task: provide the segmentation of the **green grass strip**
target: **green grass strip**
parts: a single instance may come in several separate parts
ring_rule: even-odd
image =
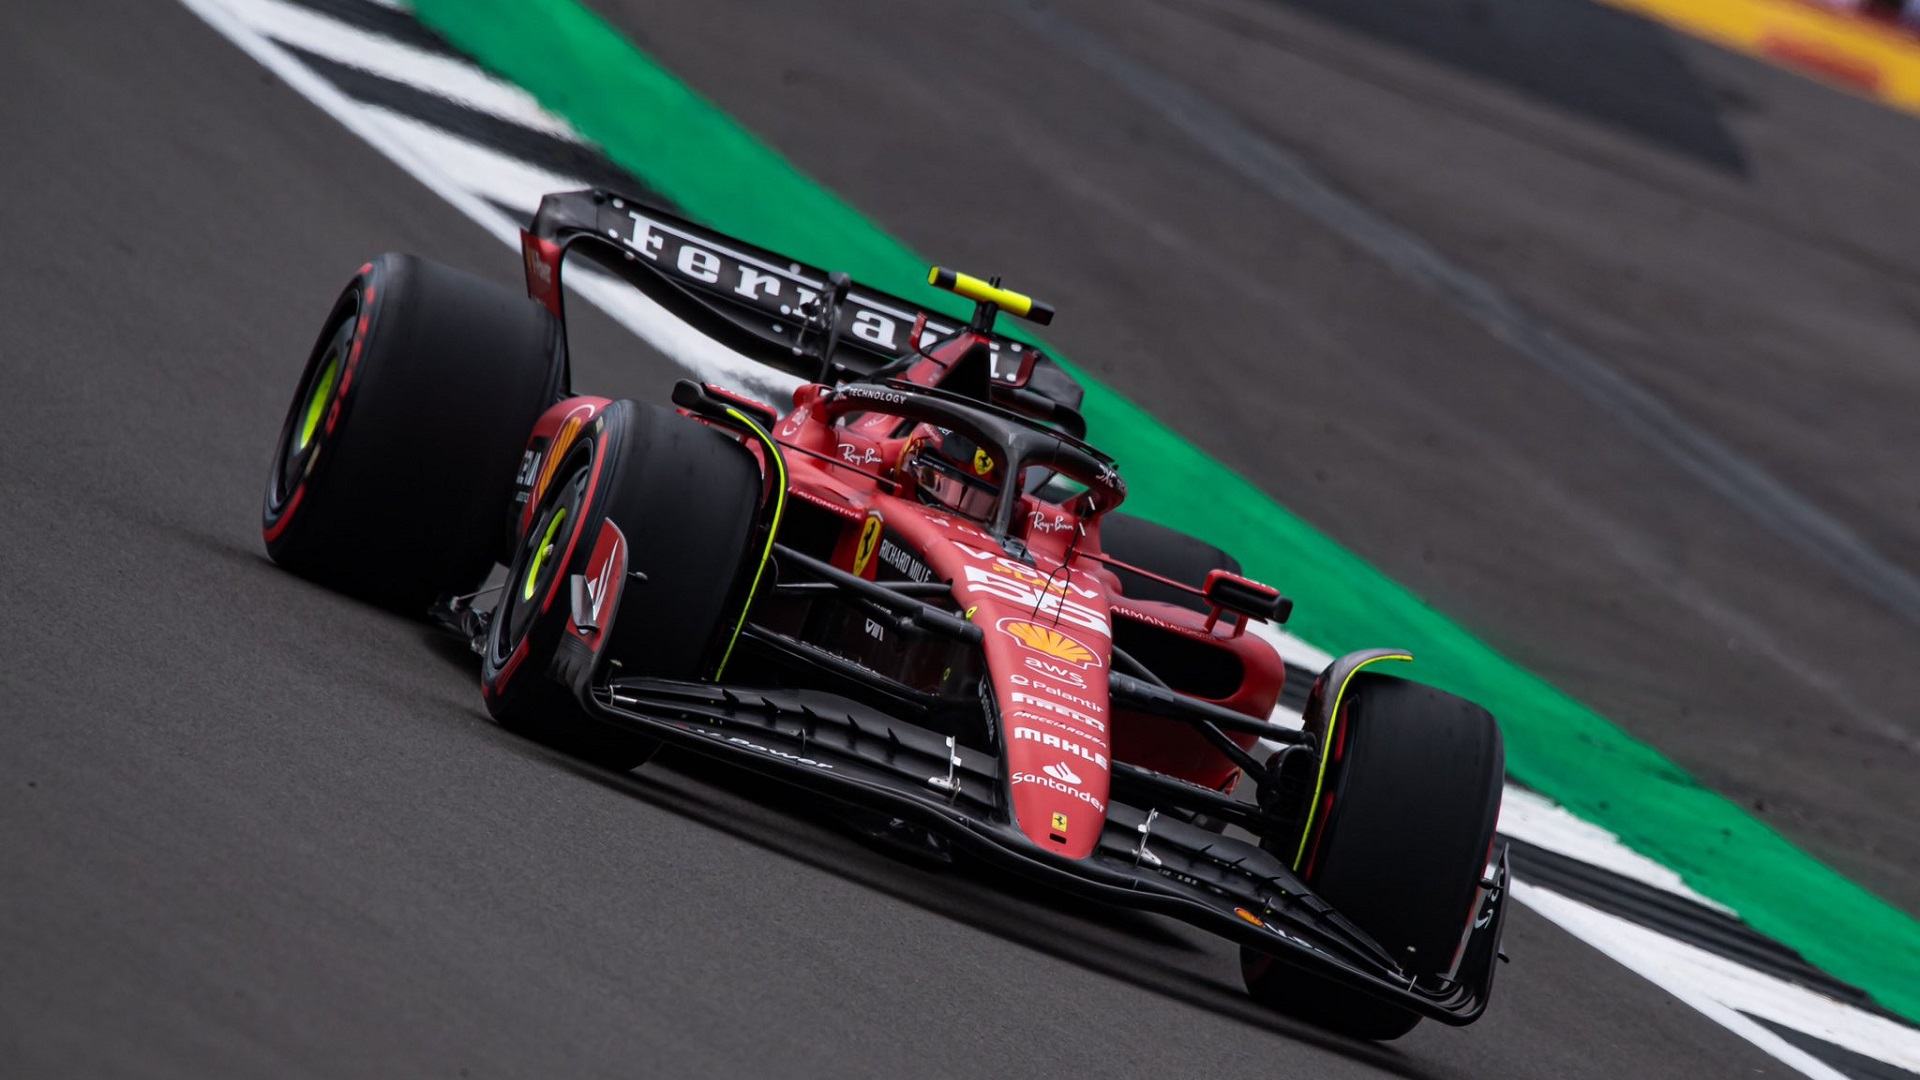
[[[1419,677],[1484,703],[1501,719],[1510,775],[1619,835],[1628,846],[1676,870],[1696,890],[1736,909],[1749,923],[1908,1017],[1920,1021],[1920,924],[1806,854],[1728,800],[1700,785],[1663,755],[1506,659],[1114,391],[1080,374],[1088,389],[1085,411],[1095,440],[1122,462],[1131,490],[1130,509],[1201,535],[1236,553],[1253,576],[1278,585],[1298,602],[1292,629],[1330,652],[1389,645],[1414,651]],[[495,72],[523,87],[602,146],[613,159],[697,218],[728,232],[960,316],[955,297],[925,286],[926,261],[803,173],[573,0],[414,0],[419,17]]]

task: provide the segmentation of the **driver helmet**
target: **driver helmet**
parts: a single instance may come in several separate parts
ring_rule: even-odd
[[[912,484],[921,501],[978,520],[988,520],[999,497],[1002,468],[990,452],[965,435],[945,429],[937,429],[913,435],[903,451],[901,472]]]

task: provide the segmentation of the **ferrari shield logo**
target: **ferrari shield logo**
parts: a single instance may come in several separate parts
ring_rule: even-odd
[[[852,572],[857,576],[865,576],[866,571],[872,562],[883,530],[883,518],[876,513],[868,516],[862,526],[862,530],[857,544]]]
[[[1052,814],[1051,827],[1052,831],[1065,835],[1068,830],[1068,815],[1062,812],[1055,812]]]

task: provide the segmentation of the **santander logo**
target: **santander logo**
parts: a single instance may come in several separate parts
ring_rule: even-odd
[[[1065,761],[1045,766],[1043,770],[1046,774],[1063,783],[1077,785],[1083,782],[1082,778],[1075,773]]]

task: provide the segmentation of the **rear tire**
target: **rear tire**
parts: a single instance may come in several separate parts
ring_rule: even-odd
[[[1504,752],[1500,732],[1491,715],[1476,704],[1429,687],[1369,671],[1354,676],[1336,719],[1322,802],[1306,846],[1302,877],[1320,895],[1396,957],[1417,978],[1448,972],[1470,922],[1494,835],[1503,788]],[[1292,969],[1254,950],[1242,949],[1243,974],[1252,997],[1277,1010],[1357,1038],[1385,1040],[1403,1036],[1419,1022],[1418,1015],[1323,978]],[[1299,849],[1297,836],[1267,846],[1291,864]]]
[[[619,772],[636,768],[654,754],[658,742],[592,719],[561,679],[575,673],[567,665],[590,662],[574,640],[568,580],[585,573],[596,542],[609,521],[625,539],[628,571],[614,609],[602,615],[606,638],[597,659],[621,676],[696,680],[709,676],[714,646],[733,629],[725,615],[738,612],[734,590],[754,529],[761,490],[759,465],[738,442],[665,408],[620,400],[589,422],[568,449],[531,515],[492,618],[483,663],[483,689],[490,714],[505,728]]]
[[[1235,574],[1242,573],[1239,561],[1218,547],[1148,520],[1116,512],[1102,517],[1100,528],[1101,551],[1106,555],[1146,571],[1199,589],[1214,569],[1224,569]],[[1114,566],[1113,572],[1119,577],[1123,596],[1130,599],[1166,602],[1206,614],[1212,610],[1202,597],[1177,589],[1124,568]]]
[[[263,511],[263,533],[268,553],[277,564],[312,581],[409,613],[421,614],[438,595],[475,590],[500,553],[502,521],[527,433],[556,394],[562,377],[563,349],[559,323],[548,311],[521,295],[457,270],[401,254],[385,254],[361,269],[336,302],[307,363],[287,415],[270,472]]]

